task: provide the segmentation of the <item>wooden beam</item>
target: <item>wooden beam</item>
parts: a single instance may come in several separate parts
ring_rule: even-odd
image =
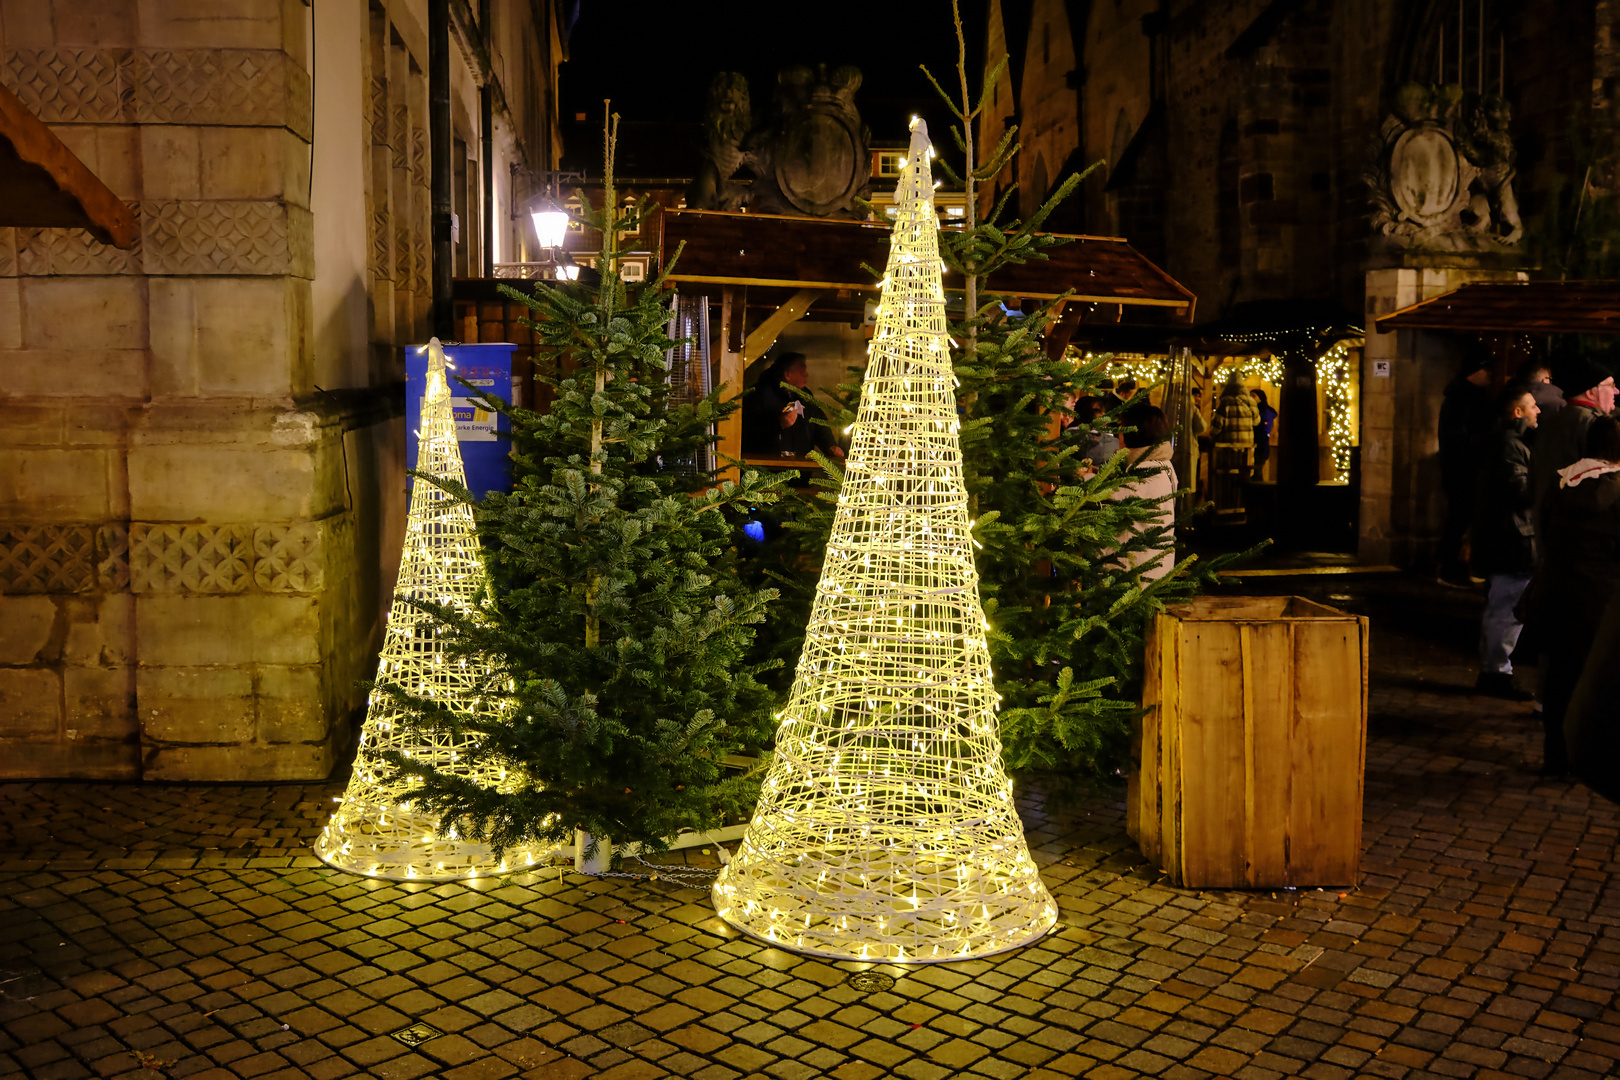
[[[767,353],[783,329],[802,318],[814,302],[823,295],[822,290],[806,288],[797,291],[747,336],[743,350],[743,366],[744,370]]]
[[[0,226],[87,228],[99,241],[127,250],[133,248],[138,238],[134,213],[112,193],[48,127],[32,114],[11,91],[0,85]]]

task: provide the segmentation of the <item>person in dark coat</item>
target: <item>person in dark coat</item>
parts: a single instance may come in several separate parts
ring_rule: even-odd
[[[1614,377],[1608,370],[1582,355],[1572,354],[1560,359],[1554,366],[1554,380],[1565,392],[1566,406],[1560,410],[1538,431],[1532,458],[1532,479],[1537,518],[1544,514],[1548,499],[1558,487],[1558,476],[1561,471],[1585,455],[1589,429],[1596,417],[1607,415],[1613,410],[1616,394]]]
[[[1466,588],[1471,584],[1463,556],[1463,545],[1473,517],[1481,443],[1494,424],[1493,402],[1489,389],[1491,356],[1481,347],[1470,353],[1458,374],[1446,388],[1438,419],[1438,441],[1441,484],[1446,503],[1437,556],[1437,577],[1442,583]]]
[[[1545,642],[1547,661],[1542,690],[1544,734],[1543,775],[1562,776],[1569,770],[1565,728],[1566,715],[1607,609],[1620,591],[1620,423],[1603,415],[1590,423],[1586,456],[1558,471],[1557,486],[1545,505],[1542,564],[1532,588],[1530,611]]]
[[[1255,399],[1260,418],[1255,427],[1255,449],[1253,475],[1254,480],[1261,480],[1267,463],[1271,455],[1271,437],[1278,414],[1276,409],[1270,406],[1266,392],[1262,389],[1252,389],[1249,394]]]
[[[805,457],[815,449],[837,460],[842,460],[843,452],[829,427],[813,421],[825,419],[824,413],[804,391],[808,381],[807,359],[803,353],[783,352],[770,365],[746,398],[743,408],[743,448],[746,453],[770,456]]]
[[[1531,452],[1525,438],[1537,426],[1539,410],[1529,386],[1509,386],[1500,397],[1500,420],[1486,444],[1480,465],[1474,518],[1471,526],[1473,571],[1487,580],[1487,600],[1481,624],[1477,692],[1515,701],[1530,701],[1534,694],[1514,684],[1511,655],[1524,627],[1514,611],[1530,582],[1536,562],[1534,531],[1532,525]]]

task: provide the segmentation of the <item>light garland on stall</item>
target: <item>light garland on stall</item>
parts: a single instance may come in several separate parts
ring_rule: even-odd
[[[1105,378],[1113,380],[1117,384],[1121,379],[1130,378],[1137,382],[1139,391],[1150,389],[1167,379],[1172,365],[1172,356],[1147,356],[1139,354],[1086,352],[1081,360],[1085,363],[1091,363],[1099,359],[1103,360],[1100,374]]]
[[[1316,378],[1323,391],[1328,423],[1328,438],[1336,482],[1349,482],[1354,435],[1352,416],[1353,401],[1349,353],[1361,344],[1360,339],[1346,339],[1337,343],[1315,361]]]
[[[1253,378],[1272,386],[1282,386],[1284,377],[1284,359],[1275,355],[1234,358],[1220,365],[1220,369],[1233,372],[1243,379]]]
[[[1058,911],[1029,854],[1001,756],[997,712],[968,516],[933,203],[926,126],[914,118],[910,151],[896,194],[897,214],[878,318],[834,523],[796,676],[777,734],[775,757],[739,851],[722,870],[711,893],[719,916],[751,936],[787,950],[854,962],[934,962],[986,956],[1037,940],[1054,925]]]
[[[380,754],[391,750],[492,787],[506,780],[504,773],[470,769],[463,756],[475,738],[417,734],[403,725],[403,711],[388,695],[372,690],[351,779],[332,816],[313,847],[317,856],[338,869],[368,876],[401,880],[442,881],[492,876],[535,865],[554,851],[551,846],[520,847],[497,859],[487,845],[440,833],[439,819],[412,808],[413,781],[388,781],[392,767]],[[433,618],[405,601],[428,600],[469,615],[478,612],[485,581],[470,507],[435,485],[418,478],[411,488],[401,563],[378,668],[378,682],[388,682],[416,695],[448,702],[457,711],[470,714],[490,708],[491,673],[487,666],[448,656]],[[426,392],[423,399],[417,468],[421,473],[466,484],[446,373],[447,361],[436,337],[423,347],[429,357]]]

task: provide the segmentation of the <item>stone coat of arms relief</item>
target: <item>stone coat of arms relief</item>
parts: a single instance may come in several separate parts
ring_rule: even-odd
[[[1455,84],[1436,86],[1407,83],[1395,92],[1390,113],[1374,137],[1364,178],[1372,191],[1374,243],[1386,249],[1470,252],[1497,250],[1519,244],[1524,232],[1513,190],[1515,150],[1508,132],[1512,110],[1500,95],[1468,93]]]

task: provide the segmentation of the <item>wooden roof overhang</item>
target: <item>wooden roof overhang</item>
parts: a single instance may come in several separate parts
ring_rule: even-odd
[[[1407,307],[1376,320],[1380,332],[1408,329],[1444,330],[1468,333],[1567,333],[1620,334],[1620,280],[1587,280],[1583,281],[1473,283]]]
[[[117,198],[47,126],[34,116],[10,90],[0,85],[0,227],[74,227],[87,229],[99,240],[125,250],[134,247],[137,237],[136,221],[130,208]]]
[[[764,303],[804,289],[825,290],[829,298],[816,307],[859,316],[867,300],[879,292],[875,277],[862,264],[881,270],[887,261],[891,231],[887,224],[715,211],[665,210],[659,217],[657,249],[660,267],[684,244],[668,280],[680,287],[693,286],[706,293],[729,285],[765,292]],[[998,270],[992,283],[994,293],[1046,301],[1071,290],[1070,303],[1091,306],[1086,318],[1117,323],[1128,311],[1131,320],[1183,325],[1193,322],[1195,296],[1120,238],[1071,236],[1071,242],[1048,250],[1048,258]],[[943,281],[947,290],[962,290],[962,276],[947,270]]]

